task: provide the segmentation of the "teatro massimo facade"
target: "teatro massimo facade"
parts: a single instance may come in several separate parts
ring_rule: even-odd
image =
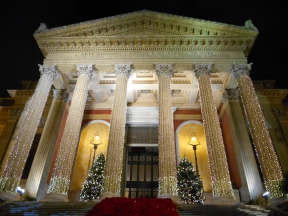
[[[43,65],[39,65],[41,77],[33,90],[31,83],[23,82],[24,88],[20,90],[8,90],[15,103],[10,109],[10,115],[1,135],[1,160],[0,197],[14,200],[16,187],[20,185],[25,188],[25,193],[40,200],[53,201],[78,201],[82,185],[94,158],[94,149],[90,142],[97,133],[101,139],[95,149],[95,159],[102,151],[105,155],[106,160],[103,198],[113,196],[140,197],[169,197],[178,202],[176,168],[182,158],[187,157],[200,174],[203,184],[207,203],[236,203],[240,201],[257,200],[266,191],[270,191],[270,197],[276,199],[282,196],[279,185],[283,177],[283,171],[288,171],[287,158],[287,134],[282,130],[284,123],[266,107],[267,115],[261,111],[259,95],[255,90],[249,75],[252,67],[247,58],[259,32],[251,21],[243,21],[243,26],[238,26],[148,11],[131,13],[57,28],[47,29],[46,24],[41,24],[34,37],[44,57]],[[32,157],[32,161],[26,177],[22,177],[26,160]],[[288,92],[285,91],[275,95],[274,105],[280,101]],[[190,139],[193,134],[197,137],[197,149],[193,150]],[[268,127],[280,128],[280,132]]]

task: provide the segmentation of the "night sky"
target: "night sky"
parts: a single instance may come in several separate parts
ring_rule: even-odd
[[[143,1],[139,0],[121,1],[95,0],[91,2],[70,0],[46,1],[31,1],[2,0],[0,4],[1,32],[1,48],[0,97],[9,97],[6,89],[20,89],[21,85],[21,80],[31,80],[38,81],[40,75],[38,65],[43,63],[43,56],[36,42],[33,37],[33,33],[38,29],[40,23],[46,23],[48,29],[106,17],[138,11],[145,9],[153,11],[219,22],[236,25],[244,26],[246,20],[252,19],[253,24],[259,29],[259,34],[248,58],[249,63],[253,61],[251,76],[252,80],[271,79],[276,79],[276,88],[288,88],[287,69],[287,63],[288,59],[286,54],[288,41],[286,32],[288,25],[287,7],[282,0],[276,0],[263,3],[267,1],[251,0],[232,0],[216,1],[200,0],[196,1],[192,0],[169,0],[165,1],[153,0],[149,0]]]

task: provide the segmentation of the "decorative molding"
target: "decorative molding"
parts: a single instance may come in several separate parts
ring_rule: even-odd
[[[40,25],[38,29],[36,30],[34,34],[39,34],[40,33],[49,31],[47,28],[47,27],[45,23],[40,23]]]
[[[245,23],[245,28],[249,30],[256,31],[258,31],[258,29],[253,25],[252,20],[247,20]]]
[[[274,109],[272,110],[275,116],[280,120],[288,120],[288,114],[286,110],[282,110]]]
[[[233,63],[232,72],[233,76],[237,79],[238,79],[242,76],[245,75],[249,76],[251,69],[251,67],[253,63],[247,64],[239,64]]]
[[[210,76],[212,68],[211,69],[212,63],[208,63],[210,64],[193,64],[195,65],[194,72],[197,78],[197,79],[201,76],[206,75]]]

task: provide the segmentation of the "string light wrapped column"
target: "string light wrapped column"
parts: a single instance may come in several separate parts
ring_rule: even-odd
[[[264,117],[251,80],[249,76],[250,71],[252,63],[250,64],[234,64],[232,70],[233,75],[236,77],[240,89],[241,97],[244,109],[247,119],[249,123],[249,129],[252,136],[256,152],[257,152],[258,158],[263,176],[266,190],[270,192],[270,198],[280,197],[283,195],[280,189],[281,180],[283,179],[283,175],[279,161],[276,153],[274,149],[272,141],[267,127],[266,126]]]
[[[15,140],[14,145],[11,152],[3,173],[0,179],[0,191],[16,194],[16,187],[19,185],[23,170],[35,135],[40,121],[41,116],[49,94],[52,85],[55,78],[59,77],[59,73],[55,66],[40,66],[41,78],[40,78],[34,93],[30,101],[27,109],[27,113],[19,130]]]
[[[47,197],[44,198],[43,201],[57,201],[57,199],[62,199],[62,201],[68,201],[67,196],[70,184],[70,180],[75,157],[76,150],[78,142],[80,130],[86,102],[87,98],[87,92],[89,83],[94,73],[92,65],[77,65],[78,77],[71,101],[71,105],[69,111],[64,129],[63,135],[61,140],[54,167],[50,185],[49,185]]]
[[[212,182],[213,194],[214,198],[221,196],[227,197],[235,199],[234,196],[231,184],[226,155],[221,131],[220,124],[212,92],[210,77],[211,71],[211,64],[195,64],[195,68],[194,71],[199,83],[199,87],[200,103],[203,122],[205,133],[208,152],[209,163]]]
[[[116,86],[114,96],[114,101],[112,111],[111,119],[109,136],[104,174],[104,191],[101,198],[112,196],[120,196],[121,183],[121,179],[123,163],[124,144],[125,128],[126,119],[127,97],[127,85],[128,79],[131,73],[130,64],[115,64]]]
[[[159,196],[160,198],[164,197],[177,196],[177,181],[176,158],[175,152],[174,133],[173,119],[172,104],[172,100],[170,86],[170,82],[172,74],[172,64],[156,64],[156,74],[158,78],[159,92],[159,130],[158,140],[159,158]]]
[[[66,91],[53,89],[53,99],[51,107],[42,134],[31,168],[29,174],[26,184],[25,189],[25,194],[34,197],[36,197],[38,201],[43,196],[50,167],[57,139],[58,132],[60,127],[62,116],[64,112],[65,106],[65,99],[67,95]]]

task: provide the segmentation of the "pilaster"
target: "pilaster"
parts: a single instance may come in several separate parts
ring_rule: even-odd
[[[37,201],[43,197],[45,191],[46,183],[54,151],[57,139],[58,133],[65,107],[65,99],[67,95],[66,91],[53,89],[53,99],[52,103],[46,122],[36,153],[34,158],[28,178],[26,184],[25,190],[25,194],[37,198]]]

